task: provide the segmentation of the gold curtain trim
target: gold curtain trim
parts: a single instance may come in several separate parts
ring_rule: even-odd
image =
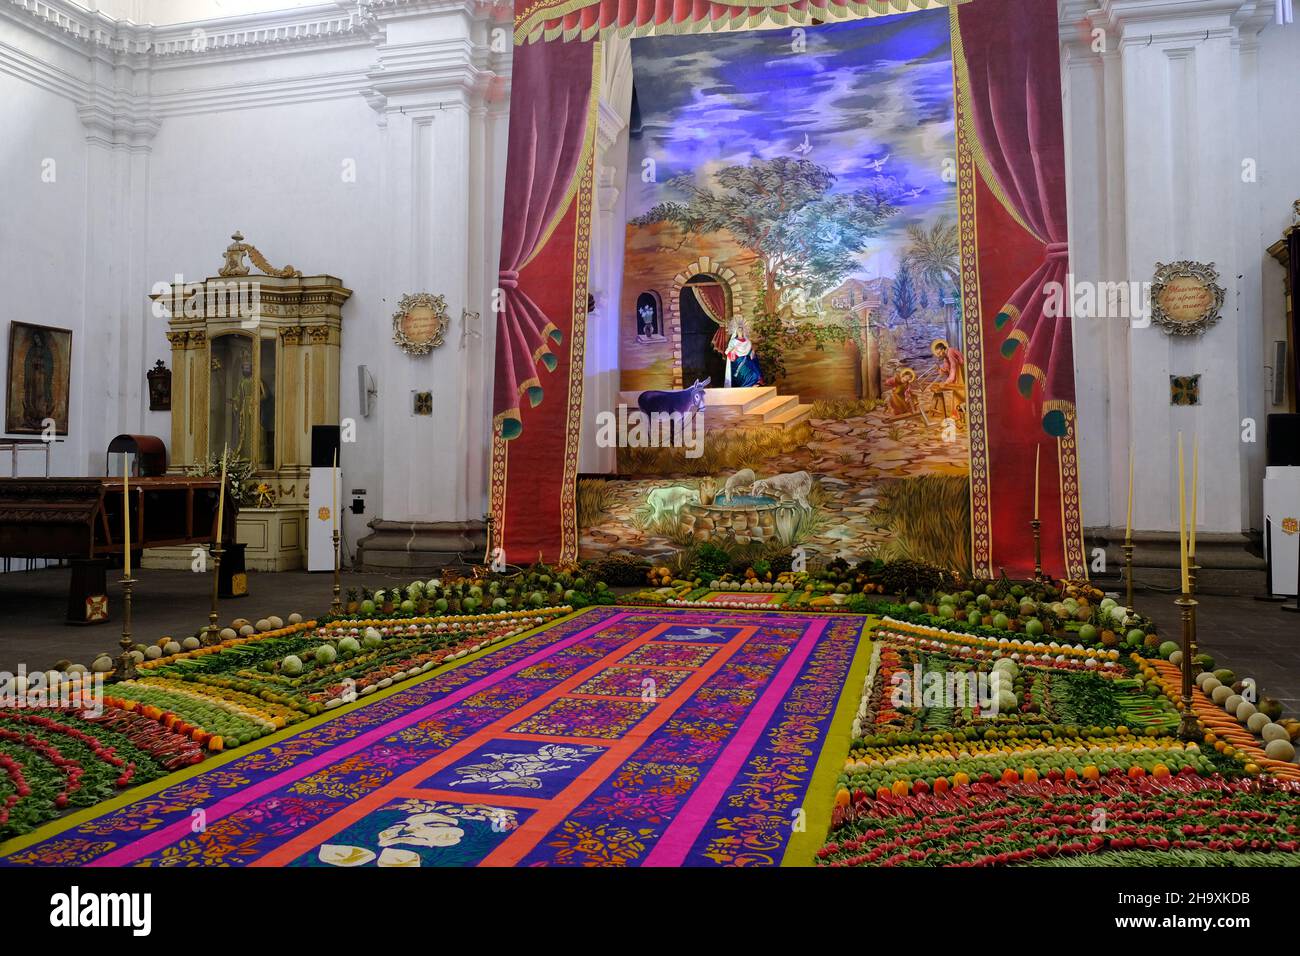
[[[1028,345],[1029,339],[1027,335],[1023,330],[1016,329],[1008,334],[1007,339],[1017,341],[1024,345]]]
[[[1048,241],[1028,225],[1008,198],[992,169],[973,124],[972,97],[968,67],[966,61],[957,7],[953,5],[950,9],[951,43],[956,94],[961,101],[959,117],[977,168],[986,184],[997,200],[1023,229],[1044,244]]]
[[[1042,407],[1045,412],[1055,411],[1059,411],[1065,414],[1068,418],[1073,419],[1075,412],[1075,406],[1073,402],[1065,400],[1049,400],[1043,402]]]
[[[1020,318],[1021,310],[1017,307],[1009,303],[1002,307],[999,311],[1003,314],[1007,315],[1009,319],[1015,322]]]
[[[824,8],[778,11],[773,8],[786,4],[790,0],[751,0],[726,6],[736,12],[729,16],[725,14],[716,19],[704,18],[658,24],[613,24],[602,27],[599,23],[566,28],[555,22],[571,14],[598,4],[601,0],[539,0],[516,17],[515,44],[557,40],[590,40],[598,34],[627,38],[657,35],[675,35],[755,28],[768,23],[775,27],[791,24],[843,21],[958,6],[971,0],[833,0]],[[764,8],[758,13],[749,13],[755,7]]]
[[[1030,375],[1040,383],[1045,385],[1045,381],[1046,377],[1044,371],[1035,365],[1026,363],[1021,366],[1021,375]]]
[[[726,327],[726,319],[714,314],[710,307],[702,296],[696,291],[698,287],[689,285],[686,287],[691,289],[695,300],[705,314],[720,327]],[[724,300],[726,294],[724,289]]]

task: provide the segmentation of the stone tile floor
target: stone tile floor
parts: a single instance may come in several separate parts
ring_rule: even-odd
[[[60,658],[86,662],[103,651],[116,651],[121,634],[120,586],[110,580],[111,622],[87,628],[63,624],[68,569],[56,569],[0,574],[0,670],[13,670],[20,661],[30,669],[47,668]],[[1254,677],[1262,694],[1278,698],[1290,715],[1300,715],[1300,614],[1283,612],[1278,605],[1256,601],[1250,597],[1205,595],[1198,608],[1199,647],[1241,677]],[[166,634],[185,637],[206,623],[210,600],[207,579],[185,571],[141,570],[135,592],[133,629],[136,640],[151,641]],[[249,575],[250,596],[219,602],[222,624],[238,616],[253,620],[273,614],[284,616],[296,611],[309,616],[328,607],[331,597],[331,575],[300,572]],[[1179,641],[1182,627],[1173,594],[1140,590],[1136,599],[1139,611],[1153,618],[1167,638]],[[342,587],[380,587],[409,584],[410,575],[344,573]]]
[[[20,661],[30,670],[47,668],[60,659],[86,663],[102,652],[118,653],[122,630],[120,572],[108,572],[111,621],[100,625],[80,626],[64,624],[69,569],[53,568],[0,574],[0,670],[12,671]],[[180,640],[206,625],[210,606],[210,577],[186,571],[139,569],[133,592],[133,637],[147,644],[167,634]],[[273,614],[283,617],[296,611],[308,617],[328,609],[332,596],[332,574],[297,571],[276,573],[249,573],[249,596],[219,601],[220,624],[240,616],[253,621]],[[372,589],[409,584],[412,574],[344,574],[342,588],[367,586]]]
[[[1300,614],[1284,612],[1279,604],[1257,601],[1253,597],[1204,595],[1198,598],[1197,617],[1197,637],[1200,650],[1213,656],[1217,666],[1230,668],[1240,678],[1254,678],[1260,694],[1281,700],[1288,716],[1300,716]],[[1175,595],[1140,592],[1134,597],[1138,611],[1152,618],[1167,638],[1181,642],[1181,617],[1179,609],[1174,603]]]

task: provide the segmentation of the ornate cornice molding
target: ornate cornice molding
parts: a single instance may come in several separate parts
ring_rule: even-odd
[[[1204,36],[1207,29],[1211,38],[1253,36],[1273,21],[1274,0],[1099,0],[1095,8],[1085,14],[1095,25],[1115,32],[1125,44],[1154,39],[1177,42]],[[1073,0],[1062,0],[1062,8],[1075,8]]]
[[[67,0],[0,0],[0,15],[110,68],[146,72],[327,49],[373,49],[372,66],[352,60],[341,69],[198,86],[171,90],[144,83],[151,93],[95,83],[93,69],[78,77],[51,61],[0,42],[0,70],[74,101],[87,128],[87,141],[112,148],[145,149],[165,116],[322,100],[363,95],[383,120],[392,100],[395,108],[463,106],[477,110],[506,99],[510,54],[491,49],[491,25],[504,15],[508,26],[510,7],[488,0],[343,0],[276,12],[160,26],[116,20]],[[452,16],[468,23],[467,36],[389,44],[385,23],[429,16]]]
[[[434,41],[406,44],[384,44],[378,50],[379,63],[367,73],[368,82],[363,94],[371,107],[382,119],[390,112],[420,113],[433,112],[451,106],[474,108],[494,98],[501,92],[503,79],[493,68],[496,58],[488,48],[465,37],[453,37]]]
[[[91,11],[70,0],[0,0],[0,14],[71,48],[117,62],[163,67],[201,60],[214,60],[263,55],[273,56],[299,49],[354,45],[377,45],[383,41],[383,21],[442,12],[460,12],[476,19],[488,16],[493,5],[471,0],[335,0],[308,7],[166,25],[137,24],[127,20],[115,20],[101,12]]]

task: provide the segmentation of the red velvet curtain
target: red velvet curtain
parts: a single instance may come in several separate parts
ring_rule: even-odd
[[[588,43],[543,43],[518,46],[514,50],[511,108],[499,280],[504,309],[498,313],[494,402],[494,420],[503,437],[511,440],[522,431],[521,401],[525,396],[534,408],[544,396],[538,364],[553,372],[558,362],[550,346],[562,342],[564,317],[547,315],[537,304],[526,283],[520,282],[520,273],[548,242],[557,222],[574,201],[577,174],[584,149],[592,78],[592,45]]]
[[[967,104],[983,155],[982,169],[990,186],[1026,230],[1043,245],[1043,259],[999,311],[996,325],[1008,332],[1000,351],[1009,359],[1020,353],[1019,391],[1032,398],[1035,384],[1041,386],[1043,427],[1050,435],[1063,436],[1074,413],[1074,379],[1067,282],[1068,264],[1064,148],[1059,72],[1056,45],[1034,41],[1046,34],[1056,34],[1057,20],[1054,3],[1018,0],[985,0],[957,8],[967,75]],[[1007,34],[1009,23],[1027,43]]]
[[[713,336],[711,341],[714,349],[720,353],[725,352],[730,335],[726,307],[726,292],[720,285],[694,285],[690,287],[702,309],[719,327]]]

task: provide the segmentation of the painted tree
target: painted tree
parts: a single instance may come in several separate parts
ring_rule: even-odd
[[[960,240],[958,226],[947,216],[940,216],[927,230],[917,223],[907,225],[909,244],[904,254],[904,261],[909,265],[924,288],[929,289],[944,307],[946,331],[950,339],[955,339],[957,333],[953,303],[960,287]]]
[[[721,168],[712,175],[712,185],[700,186],[693,175],[678,176],[665,183],[666,190],[685,197],[683,201],[663,201],[632,222],[635,226],[664,221],[676,223],[688,234],[703,234],[726,230],[734,240],[757,256],[764,267],[765,292],[763,306],[766,314],[773,316],[790,311],[789,294],[801,289],[806,299],[814,301],[858,267],[857,257],[888,220],[898,213],[899,182],[890,177],[875,177],[868,186],[849,192],[832,192],[837,177],[826,168],[803,158],[777,157]]]
[[[892,309],[900,324],[906,324],[917,310],[916,292],[909,267],[906,263],[901,263],[892,284],[891,291]]]

